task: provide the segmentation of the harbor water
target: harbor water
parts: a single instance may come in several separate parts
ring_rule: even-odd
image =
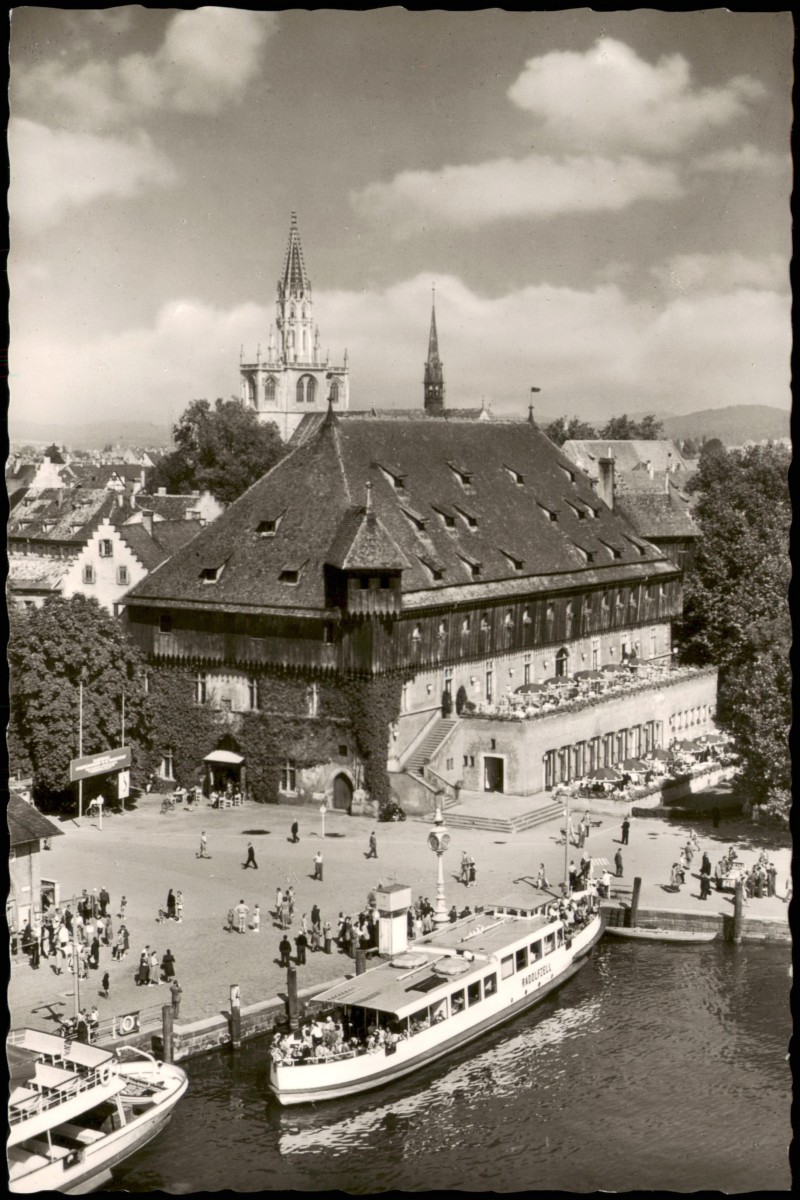
[[[267,1089],[268,1040],[249,1042],[237,1055],[221,1051],[188,1062],[190,1086],[167,1131],[123,1166],[111,1191],[342,1191],[360,1194],[388,1191],[650,1190],[746,1192],[789,1188],[791,1074],[787,1056],[791,1031],[789,947],[602,942],[580,973],[531,1011],[444,1060],[386,1088],[348,1100],[282,1110]]]

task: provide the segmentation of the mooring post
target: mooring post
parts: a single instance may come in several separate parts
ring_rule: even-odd
[[[298,1015],[297,972],[296,966],[290,964],[287,969],[288,1016],[289,1020],[289,1026],[291,1030],[296,1030],[299,1024]]]
[[[232,1048],[239,1049],[241,1045],[241,1018],[240,985],[230,985],[231,1036]]]
[[[734,914],[733,943],[740,944],[742,940],[743,912],[744,898],[743,883],[740,879],[735,885]]]
[[[355,971],[356,975],[360,975],[366,972],[366,951],[360,948],[355,951]]]
[[[171,1063],[174,1061],[173,1019],[173,1009],[171,1003],[162,1006],[162,1057],[164,1062]]]
[[[634,877],[631,902],[630,908],[627,914],[627,925],[630,927],[635,927],[637,923],[639,901],[642,882],[641,877]]]

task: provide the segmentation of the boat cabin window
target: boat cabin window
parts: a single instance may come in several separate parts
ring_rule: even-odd
[[[544,953],[548,954],[554,951],[555,947],[555,931],[544,936]]]
[[[501,978],[505,979],[511,976],[514,973],[513,958],[512,954],[501,958]]]
[[[537,941],[530,946],[530,961],[533,962],[540,960],[543,956],[542,945],[541,941]]]
[[[471,1006],[481,1001],[481,988],[480,981],[476,981],[476,982],[469,984],[467,990],[468,1004]]]
[[[463,1011],[465,1007],[465,997],[464,990],[462,989],[452,994],[451,999],[451,1013],[454,1015]]]
[[[557,931],[557,945],[563,945],[564,941],[564,932],[563,928],[559,927]]]
[[[527,947],[522,947],[516,950],[516,970],[519,971],[523,970],[528,964],[528,956]]]
[[[430,1026],[430,1009],[426,1007],[409,1016],[409,1027],[412,1034],[416,1033]]]
[[[484,997],[486,998],[497,993],[497,978],[496,973],[494,973],[484,978]]]
[[[431,1023],[437,1023],[447,1018],[447,1002],[446,998],[442,998],[441,1000],[432,1005],[430,1011]]]

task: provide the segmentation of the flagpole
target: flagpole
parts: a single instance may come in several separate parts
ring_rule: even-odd
[[[125,688],[122,689],[121,708],[121,745],[124,750],[125,743]],[[125,811],[125,798],[123,794],[121,807],[123,814]]]

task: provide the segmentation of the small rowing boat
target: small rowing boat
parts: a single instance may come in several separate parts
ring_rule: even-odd
[[[639,926],[630,928],[626,927],[608,926],[604,929],[606,934],[615,937],[642,940],[687,943],[709,943],[718,937],[718,931],[696,930],[681,930],[643,927]]]

